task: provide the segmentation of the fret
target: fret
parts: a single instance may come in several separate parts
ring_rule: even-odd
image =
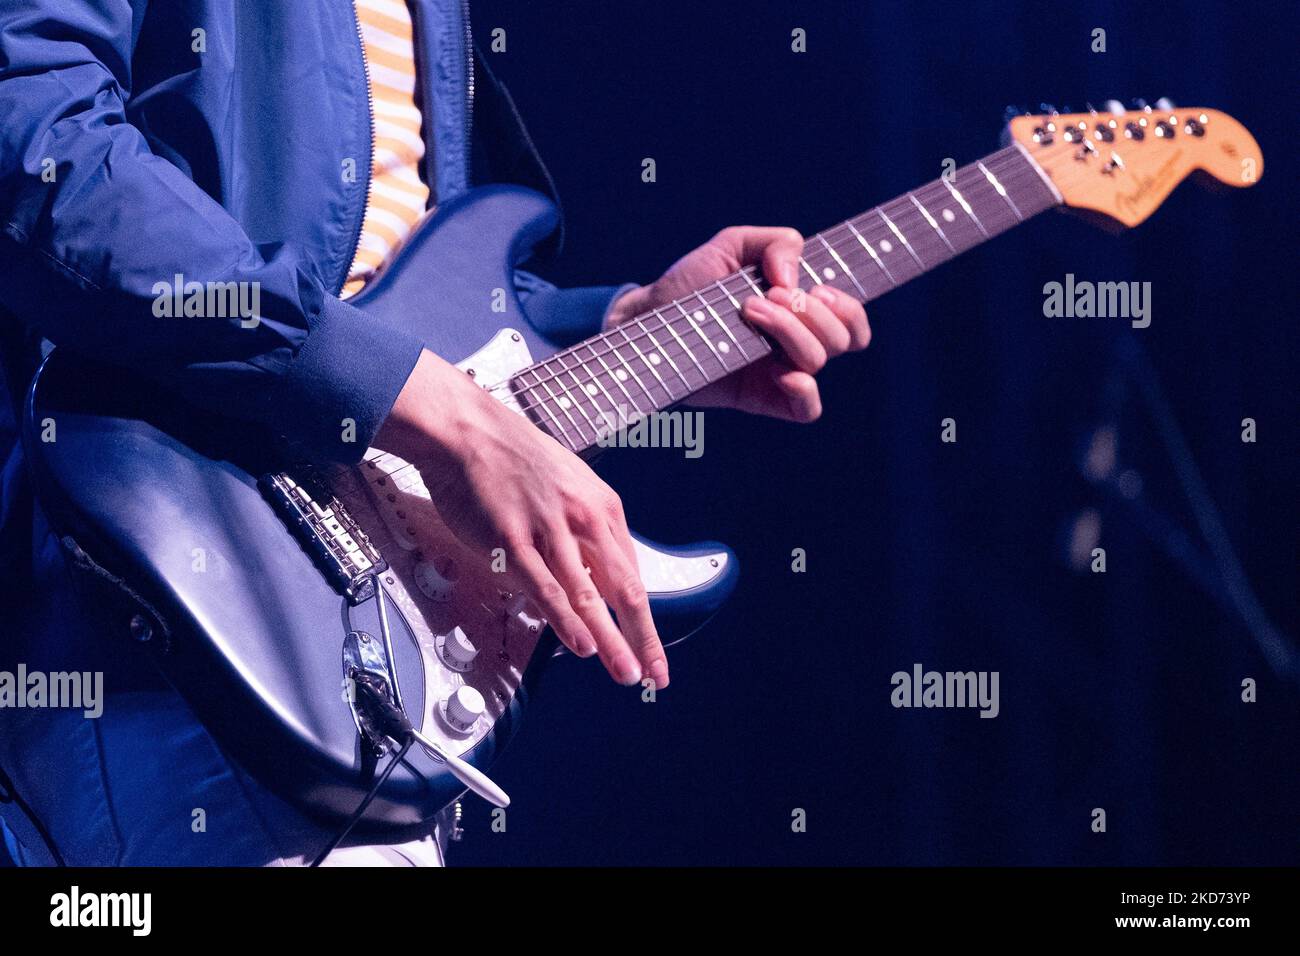
[[[943,239],[929,223],[924,213],[928,212],[915,194],[909,193],[898,199],[894,206],[885,206],[900,229],[908,237],[913,251],[924,262],[927,271],[949,260],[955,254]]]
[[[585,407],[586,399],[584,391],[576,376],[563,363],[563,353],[559,353],[543,363],[543,367],[549,371],[549,364],[552,359],[560,362],[562,372],[568,372],[577,390],[576,398],[572,389],[562,384],[558,375],[554,377],[558,386],[564,389],[565,394],[561,400],[561,407],[564,407],[564,400],[576,406],[592,432],[594,436],[600,436],[599,431],[592,420]],[[593,403],[593,408],[599,415],[599,407]]]
[[[849,228],[860,244],[868,253],[873,261],[878,265],[892,286],[897,286],[897,282],[888,268],[872,246],[863,236],[850,219],[844,224]]]
[[[732,305],[735,310],[739,313],[741,309],[741,304],[734,296],[728,288],[723,284],[721,280],[717,280],[714,284],[718,286],[724,293]]]
[[[695,296],[734,344],[739,351],[743,360],[747,363],[752,361],[746,351],[728,325],[724,323],[721,317],[709,302],[704,298],[702,294],[697,292]]]
[[[558,433],[553,436],[569,445],[571,449],[576,451],[577,447],[560,421],[556,416],[548,403],[548,399],[540,398],[537,394],[537,385],[526,387],[525,394],[532,394],[533,402],[532,408],[540,408],[549,416],[556,427]],[[534,372],[534,377],[540,381],[540,377]]]
[[[816,237],[838,265],[841,273],[849,278],[863,300],[870,298],[850,268],[827,240],[822,233],[818,233]]]
[[[911,256],[919,270],[918,274],[922,273],[927,270],[925,265],[912,248],[911,244],[897,226],[884,211],[883,207],[878,207],[874,210],[880,217],[888,228],[899,241],[907,253]]]
[[[1016,141],[1013,145],[1019,157],[1035,175],[1048,194],[1043,204],[1044,209],[1064,202],[1063,197],[1039,164],[1033,160],[1023,145]]]
[[[953,245],[948,239],[943,229],[939,226],[937,221],[920,201],[916,197],[912,192],[908,192],[907,196],[926,221],[938,235],[951,253],[956,254],[956,250]]]
[[[997,193],[1007,202],[1018,221],[1023,221],[1024,217],[1021,214],[1018,208],[1001,183],[994,175],[982,162],[976,164]]]
[[[626,387],[625,381],[628,374],[633,378],[643,396],[649,399],[652,410],[655,406],[655,401],[652,393],[643,383],[632,364],[625,359],[614,344],[612,338],[613,332],[602,334],[601,341],[607,343],[618,364],[618,368],[610,372],[628,397],[629,401],[638,414],[644,414]],[[609,372],[609,367],[603,356],[597,355],[602,364]],[[619,377],[619,371],[624,373],[623,379]]]
[[[686,395],[690,395],[693,390],[688,381],[672,358],[655,337],[653,333],[646,329],[641,319],[637,317],[636,322],[645,332],[657,350],[669,364],[686,387]],[[662,318],[657,311],[653,313],[662,323]],[[653,360],[654,353],[652,353],[652,364]]]
[[[965,186],[964,193],[969,203],[978,214],[990,237],[998,235],[1021,221],[1016,212],[1007,201],[1005,197],[1000,196],[996,187],[982,173],[977,166],[969,171],[969,179]]]
[[[675,400],[672,392],[664,381],[654,363],[651,363],[632,337],[628,335],[624,324],[618,326],[617,330],[622,334],[626,341],[634,350],[642,362],[643,366],[652,373],[665,393],[666,398],[665,405],[672,404]],[[660,404],[653,398],[653,394],[648,392],[656,406]],[[636,319],[637,324],[641,325],[640,320]]]
[[[948,190],[952,197],[971,219],[975,224],[984,238],[989,238],[989,234],[972,209],[960,191],[945,178],[940,180]]]
[[[802,255],[799,259],[799,263],[812,280],[815,285],[821,285],[823,281],[816,272],[816,271],[811,268]]]
[[[961,209],[954,196],[947,190],[945,181],[938,180],[919,191],[926,207],[933,212],[945,235],[953,247],[954,253],[960,253],[984,242],[987,237],[975,220]]]
[[[672,325],[656,310],[654,314],[662,319],[667,330],[701,374],[703,384],[707,384],[712,380],[699,361]],[[692,388],[687,381],[688,389]]]
[[[686,319],[696,334],[708,347],[719,364],[721,369],[721,375],[713,376],[715,380],[725,375],[730,371],[722,355],[713,343],[703,332],[692,315],[683,307],[679,301],[675,301],[674,304]]]
[[[760,297],[764,297],[764,291],[753,281],[747,269],[738,273],[748,284],[756,295]]]
[[[581,427],[569,411],[572,401],[566,395],[562,397],[556,395],[550,386],[550,379],[544,381],[538,373],[534,372],[539,384],[545,388],[550,398],[560,409],[573,426],[579,440],[585,442]],[[549,373],[548,366],[544,363],[540,366]],[[574,444],[571,440],[570,444]]]
[[[578,350],[581,344],[573,349],[571,353],[579,363],[581,369],[591,375],[593,381],[605,397],[612,411],[616,411],[619,406],[607,390],[600,378],[599,373],[593,373],[586,360],[582,359]],[[592,353],[592,357],[597,357],[595,350],[587,344],[588,351]],[[590,396],[590,382],[585,388]],[[598,403],[594,403],[598,414],[600,413]]]

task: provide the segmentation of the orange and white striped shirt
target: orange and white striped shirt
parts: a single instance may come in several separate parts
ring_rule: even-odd
[[[425,214],[430,192],[418,173],[425,149],[421,133],[422,116],[416,100],[416,73],[412,19],[404,0],[354,0],[368,68],[373,121],[373,137],[369,197],[355,256],[341,295],[344,299],[360,290],[395,253]]]

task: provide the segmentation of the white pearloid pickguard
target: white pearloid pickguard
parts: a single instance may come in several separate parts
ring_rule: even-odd
[[[424,660],[425,704],[422,731],[453,753],[463,754],[483,739],[514,696],[545,624],[531,605],[499,588],[502,578],[492,570],[492,555],[473,552],[461,545],[443,523],[416,468],[396,456],[371,447],[360,466],[340,470],[332,488],[391,566],[380,578],[390,598],[416,636]],[[684,557],[664,553],[634,538],[639,570],[651,600],[703,586],[726,573],[727,552]],[[509,407],[524,414],[513,393],[506,385],[514,374],[534,363],[526,343],[517,332],[506,328],[458,366]],[[465,736],[453,733],[436,712],[443,702],[463,684],[470,684],[483,695],[487,709]],[[463,672],[445,665],[437,650],[438,638],[459,626],[479,650],[471,669]]]

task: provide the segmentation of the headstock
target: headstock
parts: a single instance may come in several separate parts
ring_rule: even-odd
[[[1159,104],[1126,111],[1112,101],[1108,110],[1079,113],[1048,113],[1011,118],[1007,131],[1045,171],[1068,207],[1096,214],[1127,228],[1145,220],[1185,177],[1199,171],[1222,183],[1240,187],[1253,185],[1263,173],[1262,154],[1254,138],[1239,122],[1223,112],[1201,108],[1176,108],[1162,100]]]

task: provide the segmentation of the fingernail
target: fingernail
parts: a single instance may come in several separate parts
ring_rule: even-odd
[[[652,662],[649,668],[650,675],[656,689],[666,688],[669,684],[669,671],[666,661],[661,659]]]
[[[579,642],[578,649],[579,656],[583,658],[590,658],[598,653],[598,649],[594,642],[586,640]]]
[[[642,677],[642,672],[639,664],[632,656],[627,654],[618,656],[614,663],[614,670],[617,678],[622,684],[630,686],[639,683]]]
[[[794,263],[785,263],[781,269],[783,285],[793,289],[797,284],[797,269]]]
[[[809,294],[830,305],[834,301],[835,297],[833,292],[828,287],[818,285]]]

